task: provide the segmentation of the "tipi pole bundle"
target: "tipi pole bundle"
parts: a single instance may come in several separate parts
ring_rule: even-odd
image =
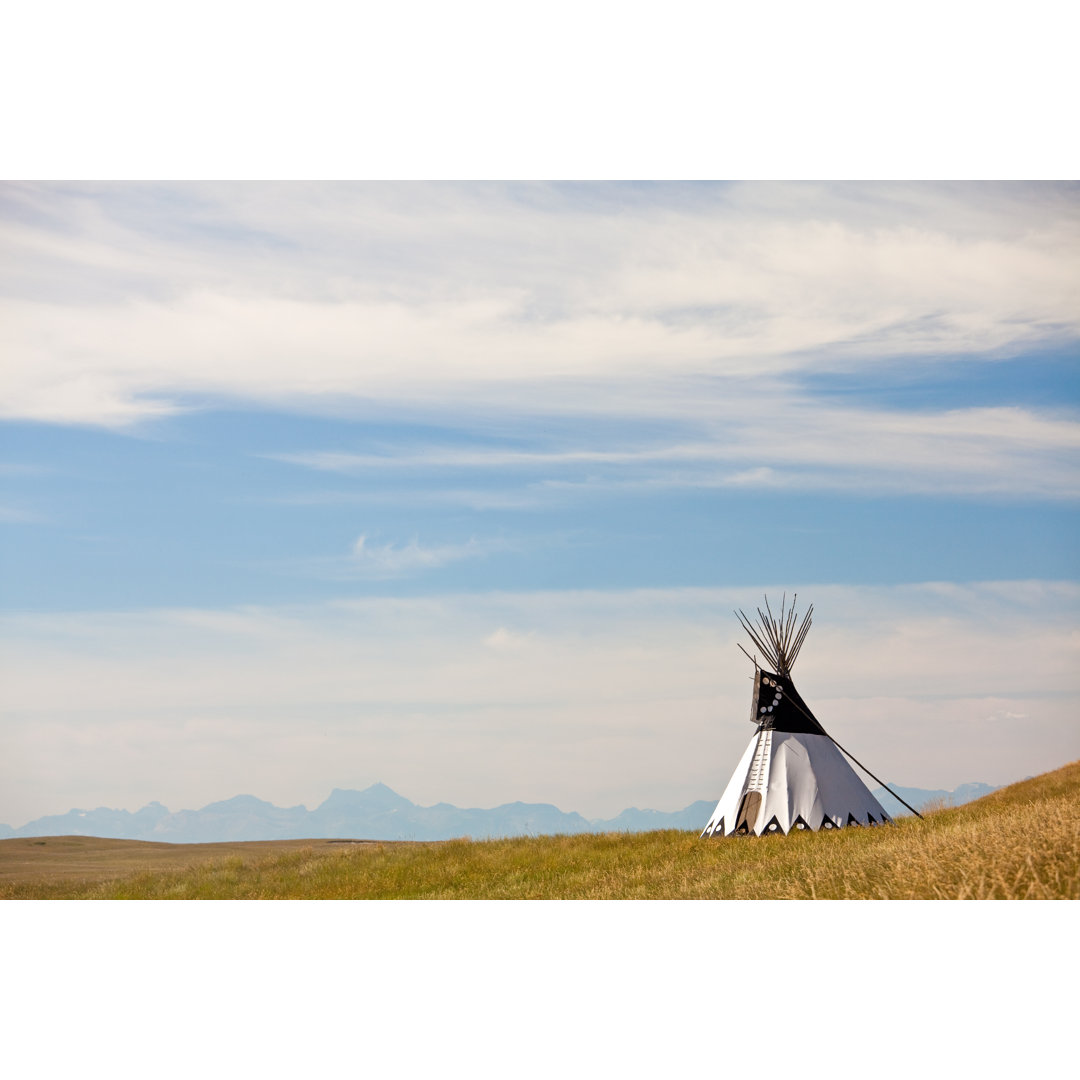
[[[766,597],[766,613],[757,607],[758,623],[753,622],[741,609],[735,613],[745,631],[779,675],[788,676],[801,648],[811,624],[813,608],[812,603],[799,623],[794,605],[798,595],[794,596],[792,609],[786,609],[786,593],[782,602],[779,620],[774,617]]]

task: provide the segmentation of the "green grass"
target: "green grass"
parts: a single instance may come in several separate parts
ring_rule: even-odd
[[[696,899],[852,898],[913,899],[961,898],[1050,899],[1080,898],[1080,761],[1055,771],[1001,790],[968,805],[901,820],[895,826],[755,838],[699,839],[696,834],[676,831],[409,844],[329,845],[322,841],[281,851],[270,845],[232,845],[241,851],[213,858],[213,846],[191,864],[112,876],[110,880],[67,881],[26,876],[0,883],[0,898],[190,899],[259,898],[396,899]]]

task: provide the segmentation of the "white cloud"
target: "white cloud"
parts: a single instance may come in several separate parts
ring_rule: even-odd
[[[318,802],[332,789],[383,780],[416,801],[488,806],[516,799],[548,801],[598,817],[635,804],[670,809],[717,794],[749,735],[747,663],[735,646],[739,633],[731,609],[760,603],[761,588],[507,594],[350,600],[315,607],[6,616],[0,622],[5,754],[0,762],[0,821],[14,824],[71,806],[140,804],[156,797],[176,809],[247,791],[286,805]],[[978,780],[1001,784],[1079,757],[1080,586],[1053,581],[869,588],[814,586],[799,593],[815,603],[815,623],[796,670],[800,691],[836,739],[889,781],[934,788]]]
[[[353,563],[363,575],[379,578],[394,578],[468,559],[479,558],[505,548],[505,542],[496,539],[480,540],[473,538],[462,544],[446,544],[423,547],[417,537],[402,545],[369,543],[366,535],[360,535],[353,548]]]
[[[777,388],[767,395],[716,403],[697,441],[600,448],[522,450],[508,446],[475,448],[424,447],[377,454],[339,451],[315,451],[272,455],[278,460],[320,471],[371,476],[382,470],[511,470],[525,477],[542,476],[546,484],[592,488],[618,486],[781,487],[1015,494],[1072,499],[1080,495],[1080,422],[1021,408],[986,408],[913,413],[816,405]],[[566,473],[592,467],[589,481],[567,480]]]
[[[1076,497],[1080,425],[1072,412],[976,408],[914,413],[828,401],[799,387],[803,373],[871,371],[891,358],[1013,355],[1036,343],[1075,341],[1080,332],[1080,203],[1070,186],[750,184],[713,188],[373,185],[7,186],[8,212],[0,231],[11,269],[0,280],[0,416],[120,427],[159,417],[209,399],[338,414],[385,406],[488,424],[511,417],[660,418],[686,428],[670,445],[615,444],[486,450],[429,448],[382,457],[329,450],[291,458],[324,469],[421,466],[534,469],[588,465],[624,472],[589,477],[605,483],[763,484]]]
[[[895,356],[1015,352],[1036,342],[1074,340],[1080,330],[1077,296],[1080,209],[1071,188],[920,185],[841,187],[760,184],[646,195],[617,189],[439,185],[107,187],[8,187],[12,210],[0,228],[10,267],[1,309],[4,415],[114,425],[162,414],[193,394],[321,409],[364,400],[515,404],[514,408],[593,407],[607,394],[582,393],[583,382],[650,385],[635,400],[651,412],[666,398],[654,388],[688,376],[751,379],[808,369],[861,368]]]

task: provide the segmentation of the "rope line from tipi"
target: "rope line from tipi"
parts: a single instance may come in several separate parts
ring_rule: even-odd
[[[880,784],[886,790],[920,819],[924,820],[921,814],[888,786],[885,782],[875,775],[821,727],[820,723],[789,696],[788,703],[793,706],[809,720],[817,725],[834,744],[860,768]]]

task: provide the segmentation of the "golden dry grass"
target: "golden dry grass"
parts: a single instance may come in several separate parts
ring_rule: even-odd
[[[936,810],[921,820],[904,818],[894,827],[705,841],[685,832],[565,836],[414,844],[329,845],[326,841],[292,842],[288,851],[274,845],[232,845],[228,853],[175,851],[188,864],[83,879],[62,880],[24,868],[25,876],[3,875],[5,841],[0,842],[0,898],[186,898],[672,899],[943,898],[1056,899],[1080,897],[1080,761],[1051,773],[1017,784],[962,807]]]

